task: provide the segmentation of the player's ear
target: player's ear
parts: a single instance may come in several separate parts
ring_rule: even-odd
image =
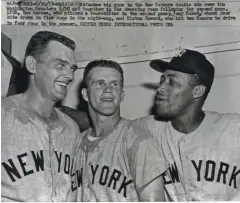
[[[32,74],[36,73],[36,66],[37,62],[35,58],[31,56],[27,56],[25,60],[25,65],[27,70]]]
[[[82,95],[84,100],[88,102],[88,97],[87,90],[88,89],[84,88],[81,90]]]
[[[193,97],[195,99],[197,99],[203,96],[206,90],[206,86],[202,85],[197,85],[199,86],[195,86],[192,91]]]
[[[125,92],[126,91],[122,90],[121,97],[121,102],[123,102],[125,96]]]

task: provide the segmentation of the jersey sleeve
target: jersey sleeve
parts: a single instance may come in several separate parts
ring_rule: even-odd
[[[161,121],[157,121],[155,117],[152,115],[150,116],[139,118],[133,121],[134,124],[143,128],[150,133],[153,138],[157,143],[160,147],[161,146],[162,138],[161,139],[162,132],[164,128],[166,122]]]
[[[138,125],[132,123],[131,127],[128,129],[126,138],[127,142],[127,154],[129,165],[130,171],[134,180],[136,188],[139,193],[151,182],[158,177],[167,170],[167,165],[165,160],[158,146],[151,136],[150,132]]]
[[[14,124],[14,113],[13,113],[16,107],[15,106],[13,102],[10,97],[4,97],[6,98],[2,98],[1,111],[1,127],[2,137],[6,137],[7,132],[11,129]]]

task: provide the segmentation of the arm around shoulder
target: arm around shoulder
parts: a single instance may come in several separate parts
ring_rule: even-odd
[[[151,182],[144,188],[140,194],[140,201],[148,202],[149,201],[153,202],[154,201],[163,202],[161,201],[166,201],[164,194],[164,188],[162,175],[158,177]]]
[[[130,166],[130,170],[132,174],[134,174],[135,179],[134,180],[140,201],[165,201],[164,192],[164,188],[162,174],[166,171],[168,167],[166,161],[161,152],[160,148],[153,139],[149,132],[139,126],[132,125],[132,133],[128,133],[128,155]]]

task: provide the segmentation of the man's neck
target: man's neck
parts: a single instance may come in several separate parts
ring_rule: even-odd
[[[171,122],[174,129],[182,133],[187,134],[188,134],[194,131],[199,127],[203,120],[205,116],[205,113],[200,109],[197,111],[189,111],[185,114],[173,119]]]
[[[36,114],[44,120],[48,122],[49,121],[53,121],[57,119],[57,117],[56,112],[54,115],[54,110],[55,102],[48,99],[43,98],[41,94],[39,92],[32,90],[34,89],[29,88],[24,94],[23,92],[23,100],[25,103],[26,109],[27,109]]]
[[[98,137],[107,135],[111,133],[114,129],[121,119],[120,112],[114,112],[116,113],[110,116],[104,116],[99,114],[95,112],[90,112],[90,115],[92,122],[93,133],[92,134],[93,137]]]

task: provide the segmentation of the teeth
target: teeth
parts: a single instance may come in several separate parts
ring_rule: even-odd
[[[113,99],[111,98],[106,98],[102,99],[102,101],[113,101]]]
[[[66,83],[60,82],[56,82],[60,85],[66,87],[68,85]]]

